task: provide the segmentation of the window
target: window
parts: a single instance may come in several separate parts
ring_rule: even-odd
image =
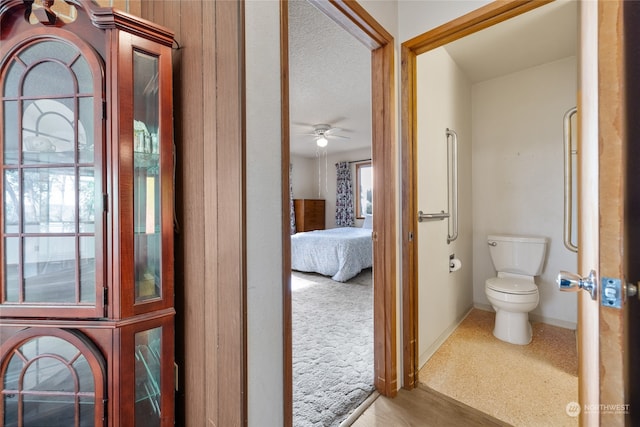
[[[367,215],[373,215],[373,184],[372,165],[370,161],[366,162],[356,164],[356,217],[359,219],[363,219]]]

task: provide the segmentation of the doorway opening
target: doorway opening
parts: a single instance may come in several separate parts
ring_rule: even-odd
[[[491,4],[403,44],[403,113],[403,146],[408,154],[404,164],[403,187],[409,189],[403,213],[404,236],[414,236],[413,241],[403,241],[403,304],[404,342],[416,343],[404,349],[404,383],[407,388],[415,387],[425,379],[418,376],[419,369],[432,358],[468,315],[477,325],[487,319],[477,314],[477,308],[492,316],[487,322],[488,339],[497,341],[492,335],[494,316],[492,306],[485,294],[485,280],[496,275],[489,255],[488,234],[543,235],[552,238],[545,261],[545,271],[536,281],[541,301],[530,319],[566,328],[575,329],[577,306],[575,296],[559,295],[554,282],[556,270],[576,268],[576,256],[563,248],[562,240],[562,213],[532,199],[549,191],[562,202],[562,126],[564,112],[576,105],[577,69],[575,33],[573,51],[532,63],[521,61],[517,52],[506,56],[505,34],[487,35],[485,29],[500,31],[494,24],[501,22],[522,31],[522,20],[546,13],[545,7],[523,16],[542,4],[513,4]],[[424,176],[441,166],[446,176],[446,131],[450,128],[456,131],[458,139],[460,193],[459,222],[460,232],[457,242],[448,242],[446,221],[426,221],[418,224],[417,211],[454,213],[447,204],[447,186],[428,187],[426,197],[423,193],[426,183],[444,181]],[[563,97],[552,93],[551,105],[536,109],[536,97],[553,86],[538,82],[550,80],[540,77],[547,72],[554,80],[560,67],[568,83]],[[493,46],[500,44],[503,58],[491,54],[465,37],[470,34],[491,40]],[[517,115],[529,110],[559,110],[558,114],[549,118],[543,115]],[[536,56],[533,50],[509,36],[508,40],[521,49],[528,59]],[[528,126],[550,129],[549,135],[532,136],[536,132],[522,132]],[[543,183],[553,175],[548,172],[549,163],[558,165],[559,174],[553,183]],[[578,21],[574,2],[557,2],[549,7],[574,7],[573,20]],[[433,151],[436,147],[443,152],[440,160],[427,164],[423,157],[428,149],[430,159],[441,157]],[[483,67],[472,67],[474,55],[486,61]],[[462,267],[449,268],[450,257],[461,260]],[[577,402],[577,366],[573,375],[575,396]],[[437,91],[454,86],[456,91],[442,94]],[[502,64],[519,68],[495,70]],[[547,224],[552,212],[557,218],[552,225]],[[525,205],[530,207],[525,213],[520,207]],[[573,361],[578,360],[573,345]],[[568,316],[562,311],[570,306]],[[509,19],[519,14],[518,21]],[[535,213],[540,206],[544,212]],[[559,269],[556,262],[564,262]]]
[[[373,284],[373,356],[374,383],[376,390],[383,395],[394,395],[397,389],[395,321],[396,317],[395,290],[396,263],[394,246],[396,239],[396,194],[394,186],[385,183],[384,177],[395,176],[394,154],[395,150],[395,138],[393,134],[393,38],[362,7],[355,3],[336,5],[322,1],[309,0],[310,3],[334,21],[371,51],[370,61],[371,75],[371,159],[373,167],[373,225],[372,229],[373,251],[373,270],[375,277]],[[288,2],[281,2],[282,61],[283,139],[283,204],[283,255],[284,343],[284,353],[285,425],[292,425],[293,402],[292,381],[292,337],[291,254],[289,182],[290,147],[291,133],[290,125],[291,109],[289,102],[289,51],[291,44],[288,34]]]

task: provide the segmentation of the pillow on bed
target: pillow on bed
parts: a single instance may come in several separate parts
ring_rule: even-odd
[[[372,221],[372,215],[365,215],[365,218],[363,223],[362,228],[368,229],[372,229],[373,222]]]

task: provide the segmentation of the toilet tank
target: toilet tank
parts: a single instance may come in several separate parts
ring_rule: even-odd
[[[488,241],[490,254],[496,271],[531,276],[536,276],[542,273],[545,256],[548,241],[547,237],[529,236],[503,235],[489,235],[487,239]]]

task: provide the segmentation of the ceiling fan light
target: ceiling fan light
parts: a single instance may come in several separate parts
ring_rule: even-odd
[[[328,142],[327,138],[323,137],[325,136],[320,136],[316,141],[318,147],[319,147],[323,148],[327,146]]]

